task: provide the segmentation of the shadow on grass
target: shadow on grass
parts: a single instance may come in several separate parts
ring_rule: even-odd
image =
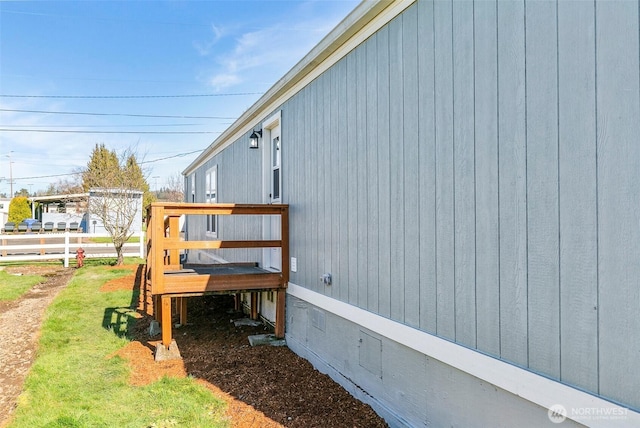
[[[111,307],[105,308],[102,325],[105,329],[111,331],[119,337],[123,337],[130,338],[137,319],[143,316],[138,312],[139,296],[144,273],[144,265],[140,264],[136,269],[135,276],[133,280],[131,300],[129,306],[125,307]]]

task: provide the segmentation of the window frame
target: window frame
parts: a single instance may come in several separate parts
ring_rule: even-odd
[[[206,171],[205,180],[205,203],[217,203],[218,199],[218,166],[215,165]],[[206,235],[209,237],[217,238],[219,229],[218,219],[218,215],[206,215]]]

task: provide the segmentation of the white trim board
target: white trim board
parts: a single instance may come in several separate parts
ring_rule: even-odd
[[[610,415],[619,417],[619,411],[624,410],[624,416],[617,418],[586,418],[584,413],[574,415],[569,410],[566,417],[579,423],[594,427],[640,427],[640,413],[634,411],[558,382],[473,350],[386,318],[310,290],[290,282],[286,293],[363,327],[380,335],[503,389],[515,395],[548,409],[560,404],[568,409],[600,409],[603,413],[612,408]]]

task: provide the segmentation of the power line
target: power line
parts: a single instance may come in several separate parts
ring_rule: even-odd
[[[192,94],[170,95],[109,95],[105,96],[95,95],[27,95],[5,94],[0,94],[0,97],[11,98],[36,98],[45,99],[43,98],[52,99],[131,99],[170,98],[185,98],[208,97],[244,96],[249,95],[262,95],[264,92],[243,92],[241,93],[231,93],[209,94]]]
[[[199,150],[195,150],[190,152],[182,153],[175,155],[165,157],[152,160],[148,161],[142,161],[138,163],[143,164],[158,162],[160,161],[178,157],[183,157],[192,154],[196,153],[203,152],[204,148]]]
[[[42,129],[14,129],[0,128],[0,132],[27,132],[50,133],[65,133],[88,134],[163,134],[168,135],[177,134],[220,134],[222,131],[98,131],[64,130]]]
[[[23,130],[19,128],[26,128],[30,127],[39,128],[98,128],[113,127],[115,126],[110,124],[108,125],[32,125],[9,125],[5,124],[0,126],[11,128],[15,131]],[[120,125],[126,127],[169,127],[192,126],[205,126],[201,123],[178,123],[174,124],[132,124]]]
[[[58,174],[40,176],[22,177],[14,177],[13,181],[33,180],[34,179],[51,178],[76,175],[81,173],[84,171],[77,171],[77,172]],[[205,149],[201,149],[192,151],[189,152],[181,153],[174,155],[147,161],[140,161],[139,164],[144,164],[153,163],[161,161],[179,157],[183,157],[192,154],[201,152]]]
[[[175,115],[160,115],[138,114],[114,113],[77,112],[59,111],[30,110],[10,109],[4,109],[0,108],[0,111],[10,112],[27,113],[57,114],[66,115],[79,115],[102,116],[136,117],[155,118],[193,119],[210,119],[233,120],[238,119],[234,117],[214,116],[197,116]]]

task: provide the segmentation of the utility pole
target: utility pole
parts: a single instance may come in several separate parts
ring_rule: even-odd
[[[160,176],[153,176],[152,178],[156,179],[155,180],[155,189],[156,197],[159,197],[158,184],[158,178],[160,178]]]
[[[13,190],[13,185],[12,170],[12,166],[11,153],[13,153],[13,151],[11,151],[5,156],[9,158],[9,159],[10,179],[9,177],[10,189],[10,198],[13,198],[14,195]]]

